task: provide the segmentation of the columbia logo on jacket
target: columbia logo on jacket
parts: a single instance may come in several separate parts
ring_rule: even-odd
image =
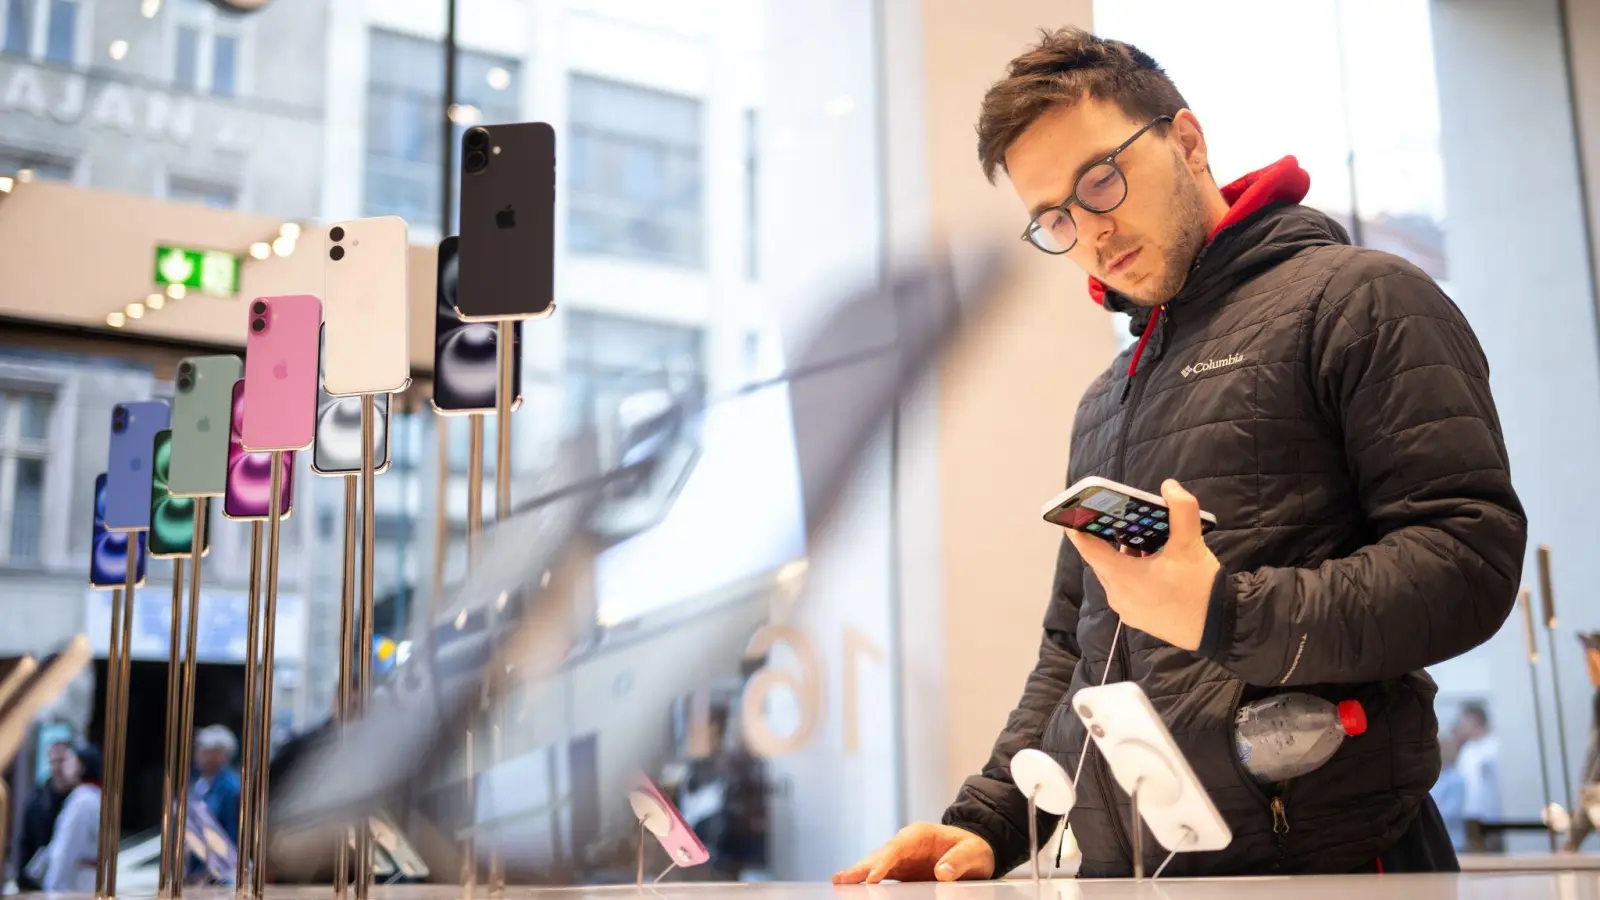
[[[1235,354],[1227,357],[1205,361],[1189,365],[1182,369],[1181,373],[1184,378],[1197,374],[1235,365],[1244,361],[1242,354]]]

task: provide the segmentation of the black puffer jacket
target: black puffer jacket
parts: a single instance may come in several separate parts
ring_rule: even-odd
[[[943,820],[978,833],[993,846],[1001,874],[1028,859],[1026,803],[1009,779],[1008,760],[1023,747],[1041,747],[1072,774],[1086,735],[1067,698],[1098,679],[1111,657],[1110,679],[1141,684],[1234,833],[1226,851],[1178,855],[1166,871],[1175,875],[1353,871],[1389,848],[1409,824],[1440,771],[1433,683],[1421,668],[1461,654],[1495,634],[1513,606],[1526,546],[1525,519],[1511,481],[1483,353],[1461,313],[1426,275],[1396,256],[1350,246],[1342,227],[1319,212],[1286,201],[1282,184],[1291,173],[1303,182],[1287,199],[1304,196],[1304,175],[1290,159],[1229,190],[1231,221],[1203,251],[1181,293],[1143,325],[1152,331],[1136,366],[1127,352],[1085,393],[1074,423],[1068,482],[1096,474],[1154,492],[1166,477],[1179,479],[1220,522],[1207,541],[1222,565],[1201,653],[1186,652],[1130,628],[1111,646],[1117,622],[1099,583],[1068,542],[1062,542],[1038,663],[982,774],[968,780]],[[1230,735],[1233,715],[1241,701],[1285,688],[1362,701],[1370,723],[1367,733],[1347,740],[1332,760],[1270,798],[1238,764]],[[1070,819],[1086,878],[1132,874],[1128,804],[1092,748]],[[1166,856],[1146,830],[1147,871]],[[1048,834],[1054,817],[1042,816],[1040,834]]]

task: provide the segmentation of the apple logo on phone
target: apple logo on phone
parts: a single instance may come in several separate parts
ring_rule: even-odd
[[[132,472],[139,472],[142,468],[142,459],[138,457],[134,457],[129,460],[129,467]]]
[[[209,417],[201,417],[196,424],[196,429],[198,432],[205,433],[210,431],[211,425]]]
[[[508,204],[505,208],[497,213],[495,219],[497,227],[501,229],[515,229],[515,212],[513,206]]]
[[[278,380],[283,380],[287,379],[289,372],[288,367],[285,361],[279,361],[272,370],[274,378]]]

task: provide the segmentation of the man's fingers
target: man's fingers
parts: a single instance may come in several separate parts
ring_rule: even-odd
[[[890,877],[896,866],[908,851],[908,842],[902,837],[897,836],[882,847],[869,859],[871,864],[864,880],[868,884],[877,884]]]
[[[854,865],[835,874],[832,879],[833,884],[858,884],[862,882],[871,870],[873,860],[876,854],[867,857]]]
[[[1172,542],[1182,544],[1200,540],[1201,534],[1200,506],[1198,499],[1174,479],[1167,479],[1161,486],[1162,496],[1169,509],[1170,531],[1169,546]]]
[[[970,838],[956,843],[937,863],[934,870],[935,879],[942,882],[949,882],[967,878],[987,878],[992,872],[994,864],[992,851],[982,839]]]
[[[1109,577],[1114,578],[1130,563],[1123,556],[1118,546],[1111,544],[1103,539],[1087,535],[1072,529],[1065,529],[1068,537],[1085,561],[1103,581]]]

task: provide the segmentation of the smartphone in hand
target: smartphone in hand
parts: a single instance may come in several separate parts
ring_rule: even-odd
[[[1089,477],[1079,481],[1047,502],[1041,512],[1045,521],[1145,552],[1158,551],[1166,542],[1170,532],[1170,511],[1161,497],[1104,478]],[[1217,519],[1203,510],[1200,514],[1202,535],[1216,527]]]

